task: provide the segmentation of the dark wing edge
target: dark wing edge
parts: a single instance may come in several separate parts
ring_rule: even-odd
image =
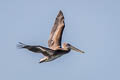
[[[53,53],[54,51],[50,49],[39,45],[37,46],[27,45],[23,43],[19,42],[19,44],[17,44],[17,47],[21,49],[24,48],[29,50],[35,53],[41,53],[45,56],[49,56],[54,54]]]
[[[56,49],[61,47],[62,34],[65,26],[64,20],[64,16],[61,10],[60,10],[57,16],[53,27],[51,31],[49,40],[48,41],[48,45],[50,49],[56,50]]]

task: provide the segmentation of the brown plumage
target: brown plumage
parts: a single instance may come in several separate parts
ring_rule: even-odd
[[[85,53],[84,52],[76,48],[70,44],[66,43],[63,43],[62,47],[61,44],[62,36],[65,25],[64,20],[64,16],[61,10],[60,10],[56,18],[53,28],[52,28],[48,42],[48,44],[49,48],[48,48],[41,46],[34,46],[28,45],[21,43],[18,45],[18,47],[23,48],[25,48],[33,52],[38,53],[42,53],[45,57],[41,59],[40,58],[40,63],[44,62],[48,62],[53,60],[69,52],[70,52],[71,49],[81,53]]]
[[[62,35],[65,25],[64,22],[64,17],[62,11],[60,11],[56,18],[55,22],[50,34],[50,39],[48,41],[48,45],[50,48],[51,49],[56,50],[58,47],[59,49],[61,45]]]

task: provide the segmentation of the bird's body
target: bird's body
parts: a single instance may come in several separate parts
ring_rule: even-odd
[[[20,42],[19,47],[28,49],[29,50],[36,53],[42,53],[45,57],[40,60],[40,63],[44,62],[48,62],[53,60],[59,57],[61,57],[61,56],[70,52],[70,49],[66,49],[66,50],[62,48],[60,48],[56,50],[52,50],[52,49],[41,46],[34,46],[28,45],[21,43]]]
[[[53,60],[59,57],[60,57],[65,54],[69,53],[71,49],[76,51],[79,52],[84,53],[84,52],[74,47],[70,44],[66,43],[62,43],[64,44],[61,46],[62,34],[65,26],[64,21],[64,17],[62,11],[60,11],[57,16],[55,21],[54,25],[50,34],[50,39],[49,37],[48,44],[49,48],[48,48],[41,46],[34,46],[28,45],[21,43],[18,45],[19,47],[28,49],[29,50],[36,53],[42,53],[45,57],[41,59],[40,58],[40,63],[44,62],[48,62]]]

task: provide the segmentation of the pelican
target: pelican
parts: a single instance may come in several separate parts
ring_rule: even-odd
[[[57,58],[62,57],[60,56],[64,56],[63,55],[68,53],[72,50],[82,53],[83,53],[85,52],[75,47],[68,43],[63,43],[61,47],[61,44],[62,36],[64,28],[65,28],[64,17],[63,12],[60,10],[55,20],[55,22],[50,34],[50,36],[48,42],[48,46],[49,48],[44,47],[39,45],[35,46],[37,45],[33,46],[35,45],[27,45],[20,42],[19,43],[18,47],[27,49],[33,52],[38,53],[42,53],[44,56],[44,58],[40,59],[40,63],[47,62],[54,60]]]

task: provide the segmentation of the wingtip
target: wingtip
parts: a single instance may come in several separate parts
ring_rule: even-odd
[[[24,48],[26,45],[21,42],[18,42],[17,46],[16,44],[17,48]]]
[[[62,15],[63,17],[63,13],[61,9],[58,14],[58,16]]]
[[[59,12],[59,13],[63,13],[61,9]]]

